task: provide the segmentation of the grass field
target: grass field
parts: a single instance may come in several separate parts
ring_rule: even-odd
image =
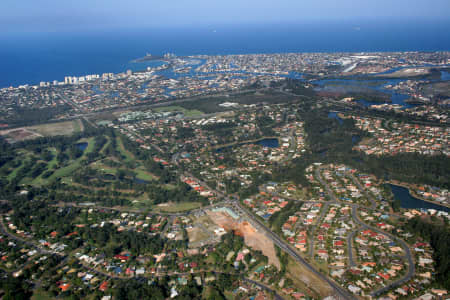
[[[140,168],[132,170],[135,171],[137,175],[136,177],[143,180],[150,181],[156,179],[156,176],[142,169],[138,169]]]
[[[9,129],[0,131],[0,135],[3,135],[10,142],[17,142],[25,140],[33,139],[41,137],[48,137],[60,135],[70,135],[74,133],[84,131],[83,123],[78,119],[76,120],[53,123],[44,124],[32,126]]]
[[[110,138],[109,137],[105,137],[107,138],[107,141],[100,151],[100,153],[101,153],[103,154],[111,142]]]
[[[208,239],[209,237],[208,233],[206,232],[201,228],[197,227],[193,227],[193,228],[187,230],[189,241],[189,243],[194,243]]]
[[[110,155],[106,155],[105,148],[113,142],[113,137],[108,135],[105,145],[98,151],[100,155],[92,155],[96,144],[97,137],[74,139],[69,146],[81,143],[88,143],[80,157],[70,160],[70,147],[59,153],[60,149],[49,143],[40,146],[41,152],[48,151],[52,152],[52,157],[47,158],[41,157],[39,151],[31,151],[26,148],[19,148],[16,157],[2,167],[1,173],[10,181],[15,179],[19,180],[19,184],[28,184],[38,187],[45,186],[59,180],[63,183],[74,188],[74,195],[88,197],[97,192],[107,190],[113,187],[119,195],[110,196],[115,199],[125,199],[129,201],[125,206],[150,210],[154,207],[154,201],[141,189],[134,189],[129,186],[115,188],[114,184],[118,181],[118,177],[110,178],[102,175],[109,174],[117,175],[119,170],[126,171],[125,175],[128,180],[135,178],[147,181],[158,180],[158,176],[154,175],[145,167],[143,162],[139,160],[131,152],[126,149],[122,138],[117,138],[116,151]],[[167,207],[155,207],[159,212],[173,212],[184,211],[200,207],[201,203],[181,203],[171,205]],[[99,174],[97,181],[103,184],[94,184],[81,180],[73,175],[79,171],[88,171],[88,168],[97,169]],[[177,187],[170,184],[161,184],[161,187],[169,190]],[[64,157],[60,165],[57,159],[63,155],[69,155]],[[42,177],[43,174],[50,174],[46,171],[54,172],[47,178]],[[88,155],[91,163],[87,164]]]
[[[106,173],[116,174],[117,172],[120,168],[115,168],[108,166],[104,164],[100,161],[96,161],[96,162],[90,164],[89,166],[100,171],[102,171]]]
[[[164,107],[159,107],[154,109],[154,111],[159,112],[175,112],[173,111],[181,112],[187,117],[193,117],[204,114],[202,112],[196,109],[187,109],[180,106],[166,106]]]
[[[104,164],[100,161],[97,161],[91,164],[90,163],[90,167],[94,168],[104,173],[117,174],[117,171],[124,168],[119,167],[115,168],[108,166]],[[147,181],[149,181],[157,179],[157,176],[154,175],[147,171],[142,168],[144,167],[140,167],[135,169],[128,169],[136,173],[136,178]]]
[[[201,207],[201,203],[197,202],[183,202],[179,203],[170,203],[166,206],[155,205],[152,207],[152,211],[159,212],[165,212],[172,213],[186,211],[194,209]]]
[[[49,293],[42,291],[38,290],[34,292],[31,298],[31,300],[50,300],[54,298],[48,294]]]
[[[44,136],[68,135],[84,130],[83,129],[83,125],[80,120],[74,120],[70,121],[54,123],[45,124],[33,126],[26,128]]]
[[[94,145],[94,138],[91,138],[87,139],[83,139],[78,142],[86,142],[89,144],[88,145],[84,151],[83,155],[72,163],[65,167],[59,169],[54,172],[47,180],[47,182],[49,182],[57,178],[65,177],[68,176],[75,171],[81,167],[80,162],[84,159],[85,155],[93,151]]]
[[[121,154],[125,157],[125,162],[131,162],[135,160],[135,159],[134,155],[130,152],[126,150],[120,137],[117,137],[116,140],[117,144],[117,148]]]
[[[17,173],[23,166],[23,161],[22,159],[20,166],[17,167],[13,169],[13,170],[9,175],[8,173],[7,179],[10,180],[11,180],[16,177]]]
[[[295,261],[289,256],[287,266],[287,275],[294,283],[297,288],[301,290],[308,290],[311,294],[320,295],[320,297],[314,297],[317,298],[323,298],[328,295],[331,294],[332,290],[330,286],[316,275],[307,269],[306,267]]]
[[[315,260],[314,259],[314,263],[318,268],[318,269],[323,271],[325,274],[329,274],[329,272],[328,263],[326,261],[322,260],[319,261]]]
[[[57,163],[57,152],[55,148],[50,148],[50,152],[51,151],[53,156],[52,160],[48,162],[46,171],[48,170],[52,170]],[[33,185],[41,185],[46,182],[44,181],[47,179],[42,178],[42,174],[41,174],[30,183]],[[44,170],[43,174],[45,172]]]

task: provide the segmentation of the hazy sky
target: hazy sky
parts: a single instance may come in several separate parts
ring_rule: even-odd
[[[212,26],[223,24],[237,24],[244,23],[248,24],[296,22],[305,22],[313,20],[341,20],[390,18],[449,19],[450,9],[450,0],[297,0],[121,0],[0,0],[0,31],[31,30],[48,30],[55,31],[91,27],[105,28],[130,27],[168,27],[192,25]]]

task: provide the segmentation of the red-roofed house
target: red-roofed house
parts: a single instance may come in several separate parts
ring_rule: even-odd
[[[68,283],[64,283],[59,286],[59,287],[63,293],[64,292],[66,291],[70,288],[70,284]]]
[[[105,292],[107,290],[108,286],[108,282],[106,281],[105,281],[99,286],[99,290],[103,292]]]

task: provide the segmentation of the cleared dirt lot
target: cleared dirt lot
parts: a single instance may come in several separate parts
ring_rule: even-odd
[[[0,131],[0,135],[4,136],[8,142],[12,143],[41,137],[46,136],[69,135],[78,132],[83,131],[83,125],[81,120],[75,120],[63,122],[53,123],[31,126],[4,130]]]
[[[214,222],[221,227],[228,231],[234,230],[235,232],[243,237],[246,244],[256,250],[260,250],[264,255],[268,257],[269,262],[275,266],[280,270],[280,263],[275,251],[274,245],[272,241],[263,234],[259,232],[249,223],[245,221],[240,222],[234,219],[225,212],[216,212],[208,211],[207,213]]]
[[[28,127],[29,129],[45,136],[68,135],[69,135],[76,132],[83,131],[83,125],[81,121],[79,120],[73,120],[75,121],[71,121],[54,123],[40,125]]]

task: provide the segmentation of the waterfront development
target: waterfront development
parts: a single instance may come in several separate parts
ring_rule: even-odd
[[[255,299],[436,299],[447,297],[449,267],[446,239],[450,236],[449,153],[449,52],[375,52],[371,53],[302,53],[177,56],[173,54],[136,60],[140,64],[148,62],[141,70],[67,77],[63,80],[0,89],[0,129],[2,153],[0,164],[0,270],[14,284],[27,282],[20,287],[35,298],[124,299],[153,294],[155,298]]]

